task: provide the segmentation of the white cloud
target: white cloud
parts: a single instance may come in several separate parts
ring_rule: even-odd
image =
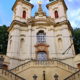
[[[75,1],[80,2],[80,0],[67,0],[70,2],[74,2]]]
[[[74,0],[69,0],[67,1],[72,2]]]
[[[80,25],[80,9],[75,10],[77,9],[68,11],[68,17],[70,21],[72,26],[75,27],[80,27],[76,25]]]

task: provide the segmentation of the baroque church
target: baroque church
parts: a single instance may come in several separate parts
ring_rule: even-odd
[[[32,10],[34,6],[34,5],[30,3],[30,0],[16,0],[12,8],[13,12],[13,20],[8,30],[9,32],[9,36],[7,50],[7,55],[6,55],[4,63],[8,66],[8,70],[2,69],[0,71],[0,76],[1,76],[5,79],[0,79],[3,80],[80,80],[80,70],[79,72],[80,66],[80,55],[76,56],[75,52],[74,45],[72,37],[72,32],[73,30],[69,21],[67,17],[67,11],[68,9],[66,5],[64,0],[49,0],[49,3],[46,5],[47,11],[48,9],[49,17],[43,10],[41,1],[38,2],[38,9],[34,16],[31,16]]]

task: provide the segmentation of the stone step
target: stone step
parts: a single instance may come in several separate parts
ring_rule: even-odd
[[[33,66],[34,67],[45,67],[46,66],[51,67],[55,67],[56,66],[63,69],[67,71],[69,71],[73,73],[77,71],[77,69],[71,66],[59,61],[55,60],[42,61],[32,60],[30,61],[29,61],[11,70],[13,72],[18,73],[25,70],[26,69],[27,69]]]
[[[25,80],[25,79],[19,76],[12,72],[8,70],[0,69],[0,80]]]
[[[0,76],[0,80],[8,80],[4,78],[5,77]]]
[[[63,80],[80,80],[80,70],[76,72],[69,76],[65,79]]]

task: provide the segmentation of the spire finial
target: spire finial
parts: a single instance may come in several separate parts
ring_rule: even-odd
[[[42,5],[42,1],[38,1],[39,9],[38,7],[38,12],[43,12],[41,5]]]
[[[43,12],[42,5],[42,1],[38,1],[38,6],[39,4],[38,10],[39,11],[34,14],[36,15],[47,15],[45,14],[47,13]]]
[[[38,4],[41,5],[42,3],[42,1],[38,1]]]

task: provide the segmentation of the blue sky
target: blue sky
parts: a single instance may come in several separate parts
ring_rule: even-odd
[[[70,22],[73,28],[78,27],[80,28],[80,0],[65,0],[66,4],[68,8],[67,15]],[[9,26],[11,24],[13,12],[12,11],[12,7],[14,3],[16,0],[0,0],[0,26],[5,24],[5,25]],[[37,9],[36,6],[37,8],[37,3],[38,1],[42,1],[43,3],[44,12],[45,10],[47,12],[45,7],[44,7],[48,2],[48,0],[31,0],[31,4],[32,2],[35,6],[33,10],[32,11],[33,14]]]

